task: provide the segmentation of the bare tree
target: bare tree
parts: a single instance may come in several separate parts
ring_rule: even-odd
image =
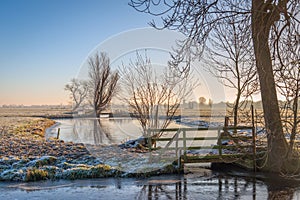
[[[89,77],[90,93],[91,97],[90,98],[90,102],[94,110],[96,117],[99,118],[102,111],[106,109],[116,92],[116,88],[118,80],[119,80],[119,76],[118,72],[112,72],[110,65],[110,61],[106,53],[101,52],[100,54],[96,53],[93,57],[90,57],[88,62],[89,66]]]
[[[272,60],[270,50],[270,45],[276,43],[276,38],[270,41],[270,33],[275,30],[271,30],[275,25],[279,25],[288,29],[289,29],[288,24],[296,20],[299,25],[299,14],[300,13],[295,13],[295,9],[299,12],[299,6],[300,2],[297,0],[264,1],[256,0],[252,0],[252,34],[257,70],[259,76],[264,114],[265,121],[268,138],[268,145],[267,170],[271,171],[280,172],[283,168],[287,168],[286,158],[288,147],[283,131],[280,115],[275,83],[274,78]]]
[[[200,105],[204,105],[206,101],[206,98],[204,97],[199,97],[199,103]]]
[[[213,104],[213,103],[212,99],[209,99],[208,101],[208,105],[211,109]]]
[[[289,147],[289,156],[292,156],[295,140],[296,135],[300,130],[299,108],[300,94],[300,36],[299,31],[297,34],[297,30],[300,31],[300,24],[290,24],[291,29],[282,31],[281,27],[277,27],[272,35],[282,41],[276,43],[273,49],[274,53],[274,63],[276,71],[275,72],[277,83],[277,87],[280,94],[284,97],[285,103],[282,109],[282,113],[284,129],[287,134],[288,132],[290,136]],[[288,37],[292,33],[293,37]],[[286,37],[281,37],[281,35],[286,35]]]
[[[155,71],[148,57],[146,55],[144,59],[138,52],[137,57],[135,61],[131,61],[127,66],[123,66],[122,73],[123,80],[122,83],[123,94],[128,94],[122,97],[122,100],[126,102],[135,116],[136,116],[143,130],[143,135],[148,137],[147,132],[148,128],[164,129],[169,125],[181,104],[182,100],[188,96],[192,89],[192,84],[188,83],[188,77],[180,78],[174,75],[171,69],[166,70],[162,75],[158,75]],[[154,137],[162,137],[162,132],[158,132]]]
[[[233,114],[234,122],[234,126],[237,126],[239,110],[243,110],[245,108],[248,96],[249,97],[258,90],[258,82],[256,74],[255,63],[253,52],[253,47],[251,43],[251,31],[250,17],[232,16],[228,16],[225,20],[224,18],[225,23],[217,23],[209,41],[206,61],[208,70],[216,77],[220,79],[225,86],[234,89],[236,93],[234,104],[227,104],[228,107],[232,109],[231,113]],[[242,23],[237,23],[238,21]]]
[[[83,103],[86,98],[88,94],[88,89],[89,89],[87,81],[81,81],[74,78],[72,78],[70,83],[65,85],[65,90],[70,92],[70,96],[73,102],[74,102],[73,107],[73,111],[74,111]]]
[[[270,40],[270,34],[274,25],[280,24],[283,29],[289,29],[289,25],[292,21],[299,24],[299,10],[300,0],[294,0],[224,0],[220,1],[216,0],[205,0],[201,1],[187,0],[168,1],[140,0],[131,0],[130,5],[134,7],[138,11],[152,14],[156,16],[160,16],[163,22],[161,27],[157,26],[154,22],[150,23],[155,27],[160,28],[166,28],[178,30],[187,36],[187,39],[181,42],[177,54],[173,56],[175,65],[186,59],[199,58],[203,51],[203,48],[208,38],[211,37],[210,33],[214,31],[216,23],[226,23],[225,19],[231,16],[251,17],[251,23],[252,45],[253,45],[257,71],[259,78],[264,115],[268,137],[268,149],[265,170],[276,172],[280,172],[285,166],[285,160],[288,149],[288,145],[283,133],[275,82],[274,78],[272,61],[270,49],[270,44],[277,40]],[[189,68],[189,64],[186,67],[180,70],[185,70]],[[154,6],[162,6],[155,10]],[[244,21],[236,21],[238,25]]]

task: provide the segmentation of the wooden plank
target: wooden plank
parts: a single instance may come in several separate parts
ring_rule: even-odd
[[[193,146],[186,148],[189,150],[201,150],[204,149],[202,150],[209,149],[213,149],[213,147],[211,146]]]
[[[202,140],[200,141],[205,140],[216,140],[219,138],[217,137],[197,137],[193,138],[186,138],[187,141],[195,141],[193,140],[197,141]],[[183,138],[179,138],[179,140],[183,140]]]
[[[231,126],[227,126],[227,130],[237,130],[238,129],[243,130],[248,129],[252,129],[252,127],[250,126],[235,126],[237,127]]]
[[[193,141],[193,140],[197,141],[202,140],[216,140],[219,138],[217,137],[198,137],[192,138],[186,137],[185,140],[189,141]],[[220,138],[221,140],[238,139],[242,140],[243,141],[251,140],[252,142],[252,137],[240,137],[242,138],[238,137],[226,137],[224,136]],[[173,140],[173,138],[169,138],[161,137],[162,138],[158,138],[152,139],[155,141],[169,141]],[[184,140],[184,138],[178,138],[179,142],[181,140]]]
[[[222,140],[231,139],[247,140],[252,140],[252,136],[229,136],[231,137],[226,136],[222,136],[221,138]]]
[[[158,129],[150,128],[151,132],[174,132],[179,130],[188,132],[189,131],[196,131],[213,130],[218,130],[223,128],[225,127],[207,127],[209,128],[195,127],[196,128],[190,127],[192,128],[172,128],[162,129]],[[238,129],[243,130],[248,129],[252,129],[252,127],[250,126],[235,126],[237,127],[231,126],[227,126],[226,129],[229,130],[234,130]]]
[[[186,159],[185,163],[192,163],[215,162],[230,162],[230,160],[235,161],[237,159],[247,157],[252,157],[252,155],[246,154],[224,154],[221,156],[217,155],[199,156],[187,156]]]
[[[193,138],[185,138],[186,141],[191,141],[196,140],[194,141],[203,140],[216,140],[219,138],[217,137],[197,137]],[[160,137],[162,138],[158,138],[152,139],[155,141],[171,141],[175,138],[170,138]],[[184,140],[184,138],[178,138],[179,142],[180,141]]]
[[[230,146],[222,145],[220,146],[217,145],[213,146],[194,146],[186,147],[186,150],[199,150],[212,149],[216,149],[223,150],[221,149],[233,150],[238,148],[235,146]],[[166,151],[171,150],[176,150],[176,148],[183,148],[184,150],[184,147],[183,147],[177,146],[179,147],[173,147],[163,148],[159,147],[153,148],[155,147],[150,148],[154,151],[155,150],[162,150]],[[242,145],[244,146],[239,146],[239,149],[243,149],[250,148],[248,149],[252,148],[252,145]]]

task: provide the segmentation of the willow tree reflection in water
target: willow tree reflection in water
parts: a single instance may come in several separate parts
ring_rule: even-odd
[[[140,136],[141,132],[135,121],[131,119],[121,118],[108,119],[108,118],[99,119],[87,118],[78,118],[74,119],[67,119],[55,120],[58,122],[57,125],[47,130],[46,135],[47,138],[52,137],[56,137],[57,131],[60,127],[60,139],[67,141],[71,141],[76,143],[95,144],[95,145],[104,144],[120,143],[122,141],[129,139],[135,139]]]
[[[88,144],[92,144],[96,145],[103,144],[111,144],[115,143],[119,144],[123,141],[129,139],[135,139],[141,136],[141,131],[137,124],[135,120],[123,118],[115,118],[107,119],[109,118],[91,119],[92,118],[84,119],[79,118],[73,120],[73,132],[78,138],[80,142]],[[73,140],[73,137],[68,139]]]
[[[105,137],[106,141],[107,139],[109,143],[113,143],[113,139],[110,133],[106,130],[105,131],[105,127],[102,123],[101,125],[101,120],[99,119],[94,119],[93,122],[94,126],[93,124],[93,130],[94,144],[102,144],[104,139],[103,137]]]
[[[119,144],[123,141],[134,139],[142,136],[142,131],[140,125],[136,119],[128,118],[102,118],[98,119],[90,118],[76,118],[72,119],[67,119],[55,120],[59,123],[57,125],[47,130],[46,137],[56,137],[57,131],[60,127],[60,139],[66,141],[71,141],[76,143],[95,144],[95,145],[102,144],[110,144],[114,143]],[[170,127],[177,127],[181,126],[173,122],[170,125]]]

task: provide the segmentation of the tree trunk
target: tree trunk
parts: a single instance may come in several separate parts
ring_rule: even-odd
[[[240,89],[239,87],[239,91],[238,91],[234,106],[234,114],[233,112],[234,118],[234,127],[237,127],[238,123],[238,112],[240,100],[241,92],[240,94]]]
[[[283,161],[286,155],[288,148],[283,132],[276,90],[272,66],[272,62],[270,52],[269,44],[268,44],[271,27],[279,18],[279,13],[276,9],[270,10],[269,5],[260,0],[252,0],[252,33],[254,49],[256,61],[257,70],[259,77],[264,115],[265,122],[268,139],[267,164],[265,167],[266,170],[273,172],[280,172],[283,166]]]
[[[295,97],[293,101],[293,126],[291,132],[289,147],[289,153],[288,151],[289,159],[292,155],[293,149],[294,148],[295,138],[297,133],[298,119],[298,110],[299,88],[299,83],[297,80],[296,88],[296,92]]]

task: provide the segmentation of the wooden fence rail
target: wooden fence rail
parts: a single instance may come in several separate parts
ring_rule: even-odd
[[[216,162],[221,161],[225,159],[236,158],[244,156],[250,156],[253,160],[253,169],[256,169],[255,161],[256,157],[256,143],[255,145],[256,137],[255,128],[252,126],[239,126],[235,127],[231,126],[226,126],[222,127],[202,128],[179,128],[157,129],[148,129],[148,145],[150,152],[150,156],[152,151],[159,150],[161,154],[167,151],[171,151],[175,150],[175,153],[178,160],[178,164],[181,165],[181,158],[184,163],[197,162]],[[188,150],[199,150],[202,149],[218,149],[218,154],[212,155],[204,157],[188,156],[187,154]],[[217,136],[191,137],[191,132],[195,131],[217,131]],[[192,146],[194,145],[187,146],[187,141],[216,141],[216,145],[212,146],[207,146],[203,145],[199,146]],[[223,149],[231,150],[252,149],[252,151],[247,151],[247,153],[237,153],[237,151],[233,154],[223,154]],[[161,132],[165,133],[176,132],[172,137],[163,137],[159,138],[155,137],[156,134]],[[251,130],[252,133],[251,136],[242,136],[237,134],[239,130]],[[221,143],[225,140],[230,140],[234,141],[234,145],[224,145]],[[163,148],[159,147],[155,147],[157,142],[168,142]],[[243,145],[238,141],[242,141],[246,144]],[[235,133],[231,135],[229,132]]]

